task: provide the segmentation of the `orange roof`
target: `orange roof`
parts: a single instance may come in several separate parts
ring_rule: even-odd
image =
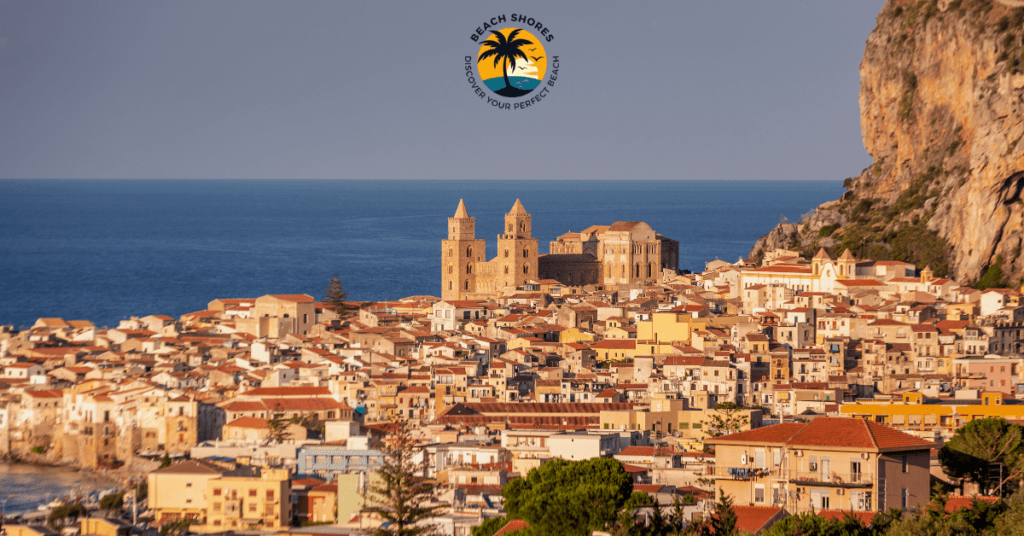
[[[782,507],[748,506],[741,506],[733,505],[732,508],[736,515],[736,528],[743,532],[756,533],[763,529],[767,528],[772,522],[785,517],[785,513]]]
[[[945,512],[952,513],[960,509],[973,507],[973,503],[977,500],[994,504],[1000,498],[993,496],[959,496],[955,497],[948,497],[948,498],[945,504]]]
[[[295,302],[300,303],[315,303],[315,299],[309,295],[303,294],[279,294],[270,296],[282,300]]]
[[[502,528],[495,532],[493,536],[502,536],[507,533],[518,531],[524,529],[528,529],[529,525],[526,521],[518,519],[513,519],[504,525]]]
[[[228,426],[242,428],[249,428],[262,429],[266,428],[267,419],[263,419],[254,417],[242,417],[224,425],[224,426]]]
[[[809,423],[784,423],[706,440],[707,443],[784,443],[792,447],[806,446],[811,447],[841,447],[878,451],[921,450],[934,448],[935,444],[878,423],[859,418],[830,417],[816,419]]]

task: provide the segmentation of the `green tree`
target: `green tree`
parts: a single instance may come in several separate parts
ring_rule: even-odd
[[[189,527],[193,524],[197,524],[199,520],[184,518],[181,518],[165,523],[160,527],[161,534],[164,536],[183,536],[189,534]]]
[[[324,296],[323,301],[329,305],[329,308],[340,316],[344,316],[347,311],[347,306],[345,303],[348,298],[348,294],[343,288],[342,282],[337,275],[333,275],[330,280]]]
[[[957,430],[954,436],[939,451],[939,460],[944,470],[952,477],[977,483],[984,495],[1002,489],[1015,490],[1024,474],[1024,427],[1010,423],[1001,418],[974,419]]]
[[[737,525],[738,518],[732,506],[732,500],[728,495],[722,492],[719,500],[715,504],[711,515],[698,524],[691,524],[687,526],[683,533],[688,535],[701,536],[735,536],[739,534],[739,530],[736,525]]]
[[[529,532],[540,535],[587,536],[594,530],[608,530],[616,525],[621,511],[633,493],[631,478],[616,459],[597,458],[588,460],[573,462],[561,459],[553,459],[530,471],[526,477],[509,482],[502,491],[505,502],[505,509],[510,519],[522,519],[530,525]]]
[[[281,443],[287,438],[288,434],[287,427],[291,421],[284,418],[283,410],[279,402],[275,407],[270,419],[266,422],[265,426],[268,431],[268,440],[272,442]]]
[[[495,517],[484,521],[479,525],[472,528],[472,536],[493,536],[493,534],[502,528],[509,520],[505,517]]]
[[[427,459],[410,433],[408,423],[400,422],[396,432],[389,435],[376,447],[383,453],[383,462],[377,473],[380,482],[369,486],[373,506],[367,509],[382,518],[387,524],[372,531],[373,536],[415,536],[434,533],[436,528],[422,523],[435,515],[439,507],[430,503],[436,497],[436,483],[425,478]]]
[[[492,30],[493,37],[481,43],[490,48],[482,52],[478,58],[478,62],[493,56],[495,68],[500,60],[506,89],[512,88],[509,78],[507,67],[510,63],[513,72],[516,67],[516,58],[521,58],[525,61],[529,60],[520,47],[534,43],[525,39],[516,39],[517,34],[522,30],[516,29],[509,34],[507,39],[501,32]]]
[[[65,525],[65,521],[71,519],[73,524],[80,516],[87,515],[87,510],[81,502],[65,503],[52,509],[47,518],[47,525],[55,529],[60,529]]]
[[[170,457],[168,453],[165,453],[164,457],[162,458],[161,463],[159,468],[165,468],[170,466],[172,462]]]
[[[710,414],[708,421],[701,421],[702,424],[706,425],[706,433],[711,437],[717,437],[734,433],[741,431],[744,427],[749,425],[749,417],[745,413],[746,408],[742,407],[730,402],[717,404],[714,408],[715,412]]]
[[[774,524],[769,530],[765,532],[765,536],[808,536],[812,535],[829,536],[874,536],[875,532],[862,524],[860,520],[848,514],[839,519],[830,519],[814,514],[802,514],[788,517]]]

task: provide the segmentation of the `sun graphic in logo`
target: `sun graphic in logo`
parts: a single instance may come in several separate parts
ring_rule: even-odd
[[[477,67],[480,78],[489,89],[496,94],[505,97],[520,97],[528,94],[538,87],[546,73],[547,65],[546,55],[541,41],[528,31],[518,28],[506,28],[501,30],[491,30],[492,36],[481,43],[477,60]]]

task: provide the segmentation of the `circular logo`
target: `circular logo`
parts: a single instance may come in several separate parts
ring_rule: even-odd
[[[482,42],[478,52],[477,67],[479,77],[492,92],[500,96],[511,98],[527,95],[539,86],[547,70],[546,54],[541,40],[529,32],[520,28],[506,28],[499,30],[491,30],[492,35]]]

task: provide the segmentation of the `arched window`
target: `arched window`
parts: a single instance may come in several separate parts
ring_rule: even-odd
[[[448,257],[452,257],[453,255],[453,250],[451,247],[448,252]]]
[[[472,257],[472,248],[470,245],[468,248],[467,246],[466,255],[468,257]]]
[[[509,223],[508,226],[508,231],[510,234],[513,230],[513,224]]]
[[[448,289],[451,290],[453,290],[453,282],[451,281],[449,281]]]
[[[621,277],[624,278],[626,277],[626,266],[624,263],[621,268]]]
[[[635,265],[635,277],[637,277],[637,278],[641,276],[641,270],[640,265],[639,263]]]
[[[523,266],[523,273],[525,274],[529,274],[529,264],[524,263]]]
[[[504,251],[504,257],[507,258],[509,257],[509,250],[506,248]]]
[[[523,256],[524,258],[528,258],[529,256],[529,249],[528,247],[523,249]]]
[[[504,273],[505,275],[509,274],[509,268],[510,267],[506,266],[504,268]]]
[[[450,264],[448,266],[448,274],[453,274],[453,266],[454,265]]]
[[[652,277],[653,275],[653,265],[652,263],[648,263],[647,268],[647,277]]]
[[[520,225],[520,231],[524,231],[525,233],[526,228],[526,224],[525,222],[521,222]]]
[[[469,281],[467,280],[465,280],[464,284],[464,288],[465,290],[469,290]]]
[[[472,265],[467,264],[466,269],[466,274],[472,274]]]

